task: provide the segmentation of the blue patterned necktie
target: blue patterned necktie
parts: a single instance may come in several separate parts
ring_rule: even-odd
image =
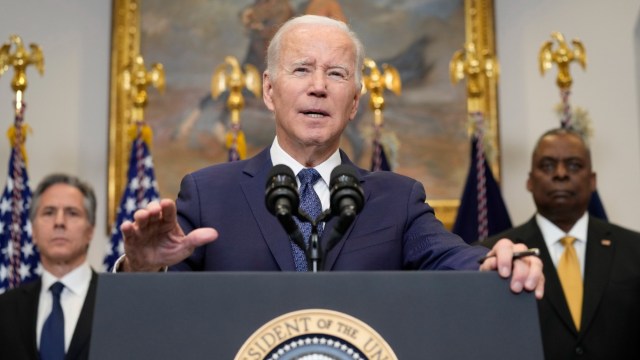
[[[300,208],[305,212],[313,219],[317,219],[322,212],[322,207],[321,202],[317,194],[313,188],[313,186],[321,177],[319,173],[313,168],[304,168],[297,175],[300,180]],[[292,241],[291,244],[295,263],[297,271],[308,271],[308,269],[305,252],[301,249]],[[309,244],[312,231],[312,225],[308,222],[301,222],[295,218],[304,237],[305,244]],[[322,228],[318,225],[318,236],[321,235]]]
[[[42,360],[64,360],[65,354],[64,325],[64,317],[60,301],[60,295],[65,286],[61,283],[56,281],[50,288],[53,300],[51,313],[45,322],[41,333],[40,348],[40,356]]]

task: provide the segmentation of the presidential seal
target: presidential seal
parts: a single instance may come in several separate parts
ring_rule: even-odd
[[[245,342],[236,356],[234,360],[397,360],[393,350],[377,332],[365,323],[349,315],[332,310],[320,309],[306,309],[285,314],[270,321],[253,333]]]

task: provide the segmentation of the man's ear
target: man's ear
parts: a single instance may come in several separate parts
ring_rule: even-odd
[[[526,183],[526,187],[529,192],[532,192],[532,188],[531,177],[532,175],[530,171],[529,176]]]
[[[264,73],[263,71],[263,80],[262,85],[263,89],[262,94],[263,92],[263,100],[266,106],[270,111],[274,111],[274,107],[272,95],[273,87],[270,77],[267,72],[266,70]]]
[[[357,90],[354,97],[351,112],[349,118],[349,120],[353,120],[355,117],[357,113],[361,96],[361,90]]]

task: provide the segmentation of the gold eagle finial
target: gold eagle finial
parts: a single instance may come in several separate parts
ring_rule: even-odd
[[[0,49],[0,75],[4,74],[10,67],[14,67],[14,76],[11,85],[12,89],[16,92],[26,90],[27,85],[26,68],[30,65],[34,65],[40,74],[44,75],[44,59],[43,52],[37,44],[31,43],[29,46],[30,52],[26,50],[20,37],[16,35],[10,35],[10,43],[4,43]],[[15,52],[11,53],[11,46],[15,44]]]
[[[399,73],[395,67],[387,64],[382,65],[383,72],[379,70],[374,60],[366,57],[364,61],[365,74],[363,74],[363,84],[362,91],[363,95],[367,90],[370,94],[370,106],[375,115],[375,125],[382,125],[382,116],[381,112],[384,108],[385,101],[383,95],[386,88],[397,95],[401,95],[401,78]],[[365,72],[368,68],[368,74]]]
[[[229,91],[229,96],[227,100],[227,108],[231,111],[232,119],[232,123],[237,125],[239,122],[239,112],[243,109],[245,102],[242,93],[242,89],[246,88],[257,97],[261,97],[261,76],[256,67],[250,64],[245,64],[243,73],[237,58],[230,56],[225,56],[225,62],[216,67],[212,76],[211,83],[211,88],[212,98],[217,99],[224,91]]]
[[[151,85],[156,88],[162,93],[165,88],[165,75],[163,65],[155,62],[148,71],[145,67],[144,58],[139,54],[134,57],[133,61],[123,72],[123,87],[130,95],[134,106],[132,119],[134,122],[143,120],[144,108],[146,107],[148,99],[147,87]]]
[[[467,81],[467,96],[472,99],[482,97],[484,90],[484,78],[497,78],[499,75],[499,66],[497,61],[492,55],[487,52],[479,54],[474,43],[468,41],[465,45],[463,50],[459,50],[454,53],[450,62],[450,74],[451,82],[455,84],[466,77]]]
[[[560,89],[569,89],[572,84],[572,79],[570,72],[569,65],[575,61],[579,63],[583,69],[586,69],[586,51],[581,41],[577,39],[572,39],[573,49],[569,47],[563,35],[559,32],[552,32],[551,36],[558,44],[556,51],[552,50],[553,44],[552,40],[544,42],[539,53],[539,64],[541,75],[544,75],[546,71],[550,69],[555,62],[558,66],[558,73],[556,82]]]

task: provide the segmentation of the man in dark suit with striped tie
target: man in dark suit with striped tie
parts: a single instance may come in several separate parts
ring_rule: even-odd
[[[364,49],[357,37],[343,22],[321,16],[305,15],[288,21],[278,31],[269,45],[266,70],[263,74],[263,101],[275,117],[276,133],[272,145],[250,159],[214,165],[184,176],[177,202],[165,198],[135,212],[133,221],[125,221],[121,227],[124,238],[125,253],[114,267],[119,271],[156,271],[168,266],[170,270],[209,271],[302,271],[310,269],[297,262],[296,246],[265,205],[265,184],[274,165],[285,165],[298,175],[291,180],[301,191],[301,203],[305,204],[305,193],[314,193],[319,197],[308,203],[324,210],[329,208],[331,171],[342,164],[354,168],[356,182],[362,187],[365,206],[341,237],[324,256],[324,270],[335,271],[386,270],[498,270],[502,277],[510,277],[513,292],[532,291],[542,298],[544,284],[540,260],[531,256],[514,260],[513,253],[527,248],[505,239],[489,252],[490,256],[479,265],[478,261],[488,253],[486,249],[470,246],[443,227],[427,203],[424,187],[416,180],[386,171],[372,172],[357,168],[339,147],[342,133],[357,113],[361,92]],[[331,231],[324,231],[318,242],[332,244]],[[322,226],[334,230],[338,220],[335,216]]]
[[[517,243],[540,249],[546,283],[544,298],[538,301],[539,317],[546,360],[589,359],[619,359],[632,357],[640,334],[640,234],[588,215],[587,210],[591,195],[596,187],[596,175],[592,168],[591,157],[588,145],[580,133],[569,129],[553,129],[542,135],[538,141],[533,153],[527,188],[532,194],[538,213],[524,224],[486,240],[483,244],[490,247],[499,239],[506,237]]]
[[[94,232],[96,208],[96,197],[91,187],[75,177],[62,174],[54,174],[45,178],[39,185],[34,194],[30,214],[34,242],[39,250],[42,269],[41,279],[10,290],[0,296],[0,359],[53,359],[88,359],[92,317],[95,298],[97,276],[87,262],[87,252]]]

